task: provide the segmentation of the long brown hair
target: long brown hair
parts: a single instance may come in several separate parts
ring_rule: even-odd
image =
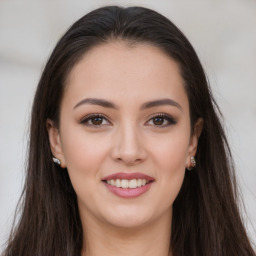
[[[41,256],[50,255],[69,256],[80,255],[83,241],[83,233],[77,203],[77,199],[66,170],[61,169],[53,163],[46,126],[46,120],[51,118],[58,127],[59,120],[60,104],[68,75],[73,66],[81,59],[83,55],[93,47],[114,40],[124,40],[131,43],[149,43],[159,48],[178,63],[190,105],[191,128],[199,117],[203,118],[205,125],[198,143],[197,166],[193,171],[186,173],[183,185],[173,205],[173,211],[171,249],[174,256],[195,256],[202,255],[206,256],[237,255],[242,256],[255,255],[249,241],[239,213],[237,192],[231,154],[220,119],[220,112],[217,105],[212,96],[204,71],[192,46],[180,30],[169,20],[155,11],[139,7],[122,8],[115,6],[108,6],[93,11],[83,17],[71,26],[57,44],[46,65],[37,88],[32,111],[27,175],[21,203],[21,216],[10,237],[4,256]]]

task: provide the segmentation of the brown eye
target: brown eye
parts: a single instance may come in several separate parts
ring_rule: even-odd
[[[175,125],[177,122],[174,118],[169,115],[163,113],[159,113],[161,114],[158,114],[153,117],[148,121],[146,123],[147,126],[153,126],[161,128],[167,127],[173,125]]]
[[[91,119],[91,123],[94,125],[101,125],[103,121],[103,118],[101,117],[95,117]]]
[[[164,117],[156,117],[152,119],[154,125],[163,125],[165,120]]]
[[[82,120],[81,119],[81,124],[83,124],[87,126],[94,127],[96,128],[99,127],[107,125],[111,124],[110,123],[107,118],[101,115],[97,114],[93,114],[88,116],[87,117]]]

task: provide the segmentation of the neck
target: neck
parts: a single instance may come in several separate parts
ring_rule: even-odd
[[[115,227],[109,225],[105,223],[100,223],[91,219],[87,223],[83,223],[84,229],[84,247],[82,252],[82,256],[120,256],[120,255],[125,256],[131,255],[136,256],[153,256],[157,255],[162,256],[171,256],[170,250],[171,228],[171,213],[169,213],[158,220],[151,223],[148,223],[140,227],[125,228]]]

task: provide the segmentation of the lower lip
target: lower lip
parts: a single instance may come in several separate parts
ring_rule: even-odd
[[[140,187],[134,188],[121,188],[113,186],[107,183],[104,183],[108,189],[109,191],[118,196],[124,198],[132,198],[137,197],[145,193],[151,186],[153,182],[150,182],[145,185]]]

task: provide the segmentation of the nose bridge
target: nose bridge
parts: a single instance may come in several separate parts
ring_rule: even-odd
[[[123,122],[118,128],[116,132],[115,140],[114,145],[113,154],[116,160],[125,162],[127,164],[131,164],[133,163],[142,161],[145,157],[145,151],[143,147],[143,143],[141,143],[141,138],[138,125],[135,123],[127,122]]]

